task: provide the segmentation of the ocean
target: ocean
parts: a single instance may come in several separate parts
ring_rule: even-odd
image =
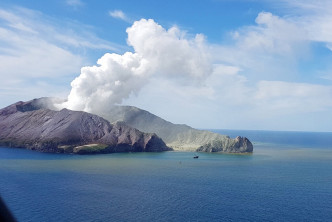
[[[0,148],[0,193],[18,221],[156,221],[332,221],[332,133],[219,130],[213,131],[234,137],[240,135],[248,137],[254,143],[254,153],[244,155],[209,153],[199,153],[199,159],[192,159],[195,153],[187,152],[138,153],[126,153],[94,155],[79,155],[40,153],[22,149]]]

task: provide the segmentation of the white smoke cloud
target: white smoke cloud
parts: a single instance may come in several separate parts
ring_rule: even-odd
[[[144,80],[149,74],[147,63],[141,56],[136,53],[128,52],[122,55],[106,53],[97,63],[100,66],[84,67],[81,70],[81,75],[71,82],[72,89],[68,98],[68,108],[75,110],[83,110],[89,112],[100,113],[114,104],[121,103],[122,99],[128,97],[133,92],[137,92],[144,84]]]
[[[163,27],[157,24],[151,19],[147,20],[143,19],[134,23],[133,26],[127,29],[128,37],[128,44],[134,47],[135,52],[143,56],[148,60],[153,71],[159,74],[183,78],[191,78],[197,80],[208,76],[211,72],[211,65],[204,41],[204,37],[202,34],[198,34],[193,38],[188,38],[185,32],[181,31],[177,27],[173,27],[166,31]]]
[[[205,50],[204,41],[204,36],[198,35],[192,38],[188,37],[185,32],[180,31],[177,27],[173,27],[167,30],[152,20],[141,19],[140,21],[136,21],[131,27],[127,29],[128,37],[128,44],[133,47],[134,52],[127,52],[122,55],[116,54],[106,54],[97,61],[98,66],[82,67],[80,75],[71,83],[72,89],[68,97],[68,102],[63,105],[70,109],[77,110],[82,110],[94,113],[101,113],[106,112],[112,105],[119,104],[133,93],[138,93],[143,86],[147,83],[152,76],[167,76],[178,79],[184,83],[188,82],[195,84],[199,84],[201,80],[211,73],[212,69],[208,54]]]

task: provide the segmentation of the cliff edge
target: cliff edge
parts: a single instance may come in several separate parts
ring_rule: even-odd
[[[114,106],[109,112],[105,114],[100,115],[111,122],[120,121],[126,122],[127,124],[144,132],[151,132],[155,133],[163,139],[167,145],[175,150],[182,151],[213,152],[238,153],[249,153],[253,152],[253,146],[249,139],[243,137],[231,138],[225,135],[223,135],[204,130],[198,130],[183,124],[174,124],[159,117],[147,111],[131,106]]]

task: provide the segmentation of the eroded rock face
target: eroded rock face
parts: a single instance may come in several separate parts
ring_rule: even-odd
[[[201,146],[195,151],[199,152],[216,152],[237,153],[249,153],[253,152],[253,146],[252,144],[247,138],[238,136],[234,139],[228,138],[221,140],[215,140]]]
[[[198,130],[183,124],[174,124],[163,119],[147,111],[131,106],[116,106],[107,113],[101,115],[111,122],[116,121],[123,121],[132,127],[136,128],[144,132],[154,132],[166,142],[167,146],[172,147],[174,150],[183,151],[219,152],[236,153],[249,153],[253,152],[253,144],[246,138],[239,137],[234,139],[228,137],[228,136],[204,130]]]
[[[0,145],[12,147],[18,147],[47,152],[88,153],[132,152],[144,152],[163,151],[172,150],[155,134],[142,132],[129,126],[122,122],[112,124],[99,116],[83,112],[64,109],[57,111],[44,108],[51,105],[46,98],[46,101],[34,100],[27,102],[19,102],[0,110]]]

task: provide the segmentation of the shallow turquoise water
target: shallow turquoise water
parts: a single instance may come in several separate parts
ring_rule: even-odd
[[[253,155],[233,155],[200,153],[199,159],[193,159],[193,153],[178,152],[111,154],[86,156],[42,153],[20,149],[0,148],[0,193],[19,221],[263,221],[330,221],[332,214],[332,148],[327,144],[318,147],[310,146],[301,146],[301,140],[295,145],[279,144],[274,141],[257,141]]]

